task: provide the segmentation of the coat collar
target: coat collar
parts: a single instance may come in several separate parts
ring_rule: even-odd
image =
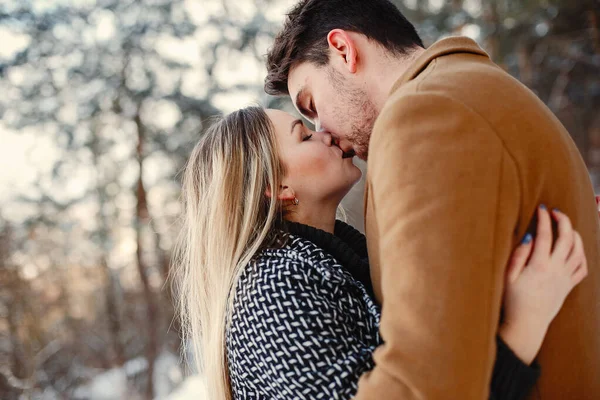
[[[396,82],[391,89],[390,94],[395,92],[399,87],[415,78],[435,59],[442,56],[457,53],[470,53],[484,56],[489,58],[489,55],[472,39],[465,37],[449,37],[438,41],[432,45],[427,49],[417,58],[413,62],[403,74]]]

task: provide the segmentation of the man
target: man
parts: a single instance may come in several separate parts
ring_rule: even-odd
[[[541,203],[567,212],[582,237],[588,259],[589,276],[570,295],[560,313],[551,325],[538,359],[543,373],[530,399],[600,399],[600,232],[593,190],[583,161],[564,127],[534,94],[494,64],[478,45],[468,38],[448,38],[425,49],[414,28],[388,0],[303,0],[292,10],[268,57],[267,92],[274,95],[290,95],[298,110],[320,129],[331,132],[344,152],[369,160],[365,199],[366,225],[374,288],[382,307],[381,334],[385,343],[373,354],[377,366],[360,380],[357,399],[487,399],[494,357],[495,336],[501,315],[504,275],[509,255],[529,229],[528,223]]]

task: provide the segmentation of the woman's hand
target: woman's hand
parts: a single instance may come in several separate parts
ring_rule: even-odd
[[[499,334],[504,341],[522,361],[529,365],[538,353],[550,323],[557,315],[569,293],[587,275],[588,270],[581,237],[572,227],[570,220],[566,215],[556,210],[552,211],[552,215],[558,224],[558,237],[553,247],[553,238],[550,213],[542,205],[538,210],[538,227],[535,242],[530,234],[525,237],[521,245],[514,251],[507,271],[504,298],[504,321],[499,330]]]

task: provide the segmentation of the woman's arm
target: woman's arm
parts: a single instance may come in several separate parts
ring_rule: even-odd
[[[494,369],[491,386],[491,398],[498,400],[521,399],[525,397],[538,379],[540,373],[538,365],[531,365],[540,348],[549,325],[557,314],[569,293],[587,274],[587,265],[580,236],[572,227],[568,217],[555,209],[552,213],[558,224],[558,238],[552,247],[552,231],[550,215],[544,206],[538,210],[538,226],[535,244],[531,235],[527,235],[520,246],[514,251],[507,272],[504,302],[505,318],[499,329],[497,358]]]
[[[540,375],[540,369],[536,362],[530,365],[525,364],[498,335],[496,339],[497,347],[497,352],[491,381],[490,392],[490,400],[519,400],[524,398],[530,391],[537,381]]]
[[[508,269],[503,304],[505,314],[503,322],[499,329],[499,334],[510,347],[526,364],[530,364],[538,353],[549,326],[560,310],[567,296],[587,275],[587,265],[581,237],[573,228],[568,217],[556,209],[551,212],[558,224],[558,237],[553,247],[551,220],[550,214],[543,206],[538,209],[538,223],[537,236],[534,243],[530,234],[514,252]]]

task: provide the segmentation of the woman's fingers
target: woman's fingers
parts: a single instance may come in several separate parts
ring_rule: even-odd
[[[585,255],[584,250],[582,238],[578,232],[574,232],[574,243],[573,248],[571,252],[568,257],[566,265],[570,272],[574,274],[582,265],[587,264]]]
[[[588,272],[587,259],[585,255],[582,238],[579,233],[575,232],[575,240],[574,251],[572,252],[573,258],[573,263],[569,267],[573,269],[573,272],[571,277],[573,286],[575,286],[578,284],[587,276]]]
[[[521,243],[514,251],[511,258],[509,265],[507,269],[507,278],[509,283],[515,282],[523,270],[531,253],[533,246],[533,239],[532,235],[528,233],[523,239]]]
[[[579,266],[581,267],[577,268],[572,276],[572,282],[573,286],[575,286],[581,282],[588,274],[588,272],[587,261],[585,261]]]
[[[558,237],[554,245],[553,254],[560,260],[566,260],[573,248],[574,244],[574,231],[570,220],[567,216],[556,209],[553,209],[552,214],[558,224]]]
[[[546,264],[550,254],[552,246],[552,231],[550,215],[547,209],[543,204],[538,209],[538,222],[537,231],[533,253],[531,259],[531,264],[541,266]]]

